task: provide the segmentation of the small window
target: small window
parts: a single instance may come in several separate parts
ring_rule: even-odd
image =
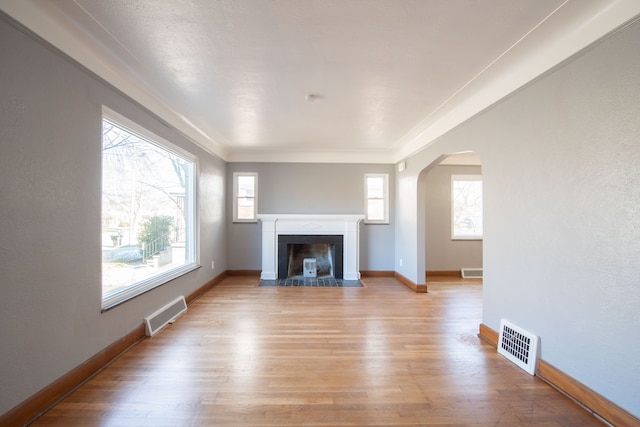
[[[370,224],[380,223],[385,224],[389,222],[388,180],[388,174],[365,174],[365,196],[366,200],[365,213],[365,223],[372,223]]]
[[[233,193],[234,197],[233,210],[233,214],[234,222],[257,222],[257,187],[258,173],[242,173],[238,172],[233,175],[233,181],[234,188]]]
[[[112,111],[104,108],[102,126],[102,308],[107,309],[167,282],[198,267],[197,244],[197,212],[196,208],[197,164],[196,157]]]
[[[482,239],[483,235],[483,213],[482,180],[481,175],[452,175],[452,239]]]

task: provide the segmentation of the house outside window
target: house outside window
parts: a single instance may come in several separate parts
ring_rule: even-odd
[[[372,224],[389,224],[389,201],[388,178],[388,174],[365,174],[365,223]]]
[[[249,172],[237,172],[233,174],[233,222],[257,222],[257,196],[258,174]]]
[[[469,240],[482,239],[483,235],[483,210],[482,179],[481,175],[452,175],[451,195],[452,203],[452,239]]]
[[[196,157],[114,112],[104,107],[102,125],[102,307],[107,309],[149,290],[198,267],[197,244],[197,218],[196,213],[197,161]]]

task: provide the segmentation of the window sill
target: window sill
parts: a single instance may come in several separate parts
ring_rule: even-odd
[[[105,312],[121,304],[173,280],[197,269],[201,268],[201,264],[192,263],[178,267],[174,269],[140,282],[134,285],[117,290],[103,297],[102,302],[102,308],[101,312]]]

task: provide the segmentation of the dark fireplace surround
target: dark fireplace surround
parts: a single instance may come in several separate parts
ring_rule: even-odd
[[[280,234],[278,237],[278,244],[277,263],[278,267],[277,276],[280,280],[288,278],[289,270],[289,251],[291,245],[300,245],[323,244],[329,245],[333,262],[333,276],[337,279],[343,279],[343,235],[306,235],[300,234],[290,235]]]

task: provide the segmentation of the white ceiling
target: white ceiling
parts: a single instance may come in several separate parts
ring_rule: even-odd
[[[390,163],[399,161],[639,13],[640,1],[632,0],[152,0],[1,0],[0,8],[159,115],[203,147],[228,161],[375,162]]]

